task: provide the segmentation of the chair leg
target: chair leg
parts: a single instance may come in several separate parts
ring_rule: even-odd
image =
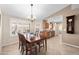
[[[21,50],[20,50],[22,53],[22,47],[21,45]]]
[[[22,50],[22,56],[24,53],[22,48]]]
[[[44,47],[44,40],[43,42],[43,49]]]
[[[21,50],[22,56],[24,53],[24,47],[25,46],[21,45]]]
[[[35,47],[35,53],[37,56],[37,47]]]
[[[19,44],[19,48],[17,49],[20,49],[20,41]]]
[[[27,56],[28,52],[26,49],[26,54]]]
[[[39,44],[39,53],[40,51],[40,42]]]
[[[27,56],[28,52],[28,51],[27,46],[25,52],[27,53],[25,53]]]

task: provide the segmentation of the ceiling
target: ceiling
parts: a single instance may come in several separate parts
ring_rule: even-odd
[[[1,8],[4,14],[11,16],[22,18],[28,18],[26,17],[30,16],[31,12],[31,9],[30,4],[0,4],[0,8]],[[58,11],[66,7],[67,6],[69,5],[65,4],[34,4],[33,9],[33,15],[37,17],[36,18],[37,20],[41,20],[48,16],[51,16],[49,15],[53,14]]]

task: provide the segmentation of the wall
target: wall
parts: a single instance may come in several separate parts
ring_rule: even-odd
[[[9,30],[10,31],[9,27],[10,29],[9,24],[9,20],[8,16],[3,15],[2,18],[2,46],[7,45],[5,44],[9,43],[10,39],[10,35],[9,32],[10,34]]]
[[[1,36],[2,32],[1,29],[2,31],[2,19],[1,15],[2,17],[1,8],[0,10],[0,54],[2,50],[1,47],[2,49],[1,41],[2,43],[2,34]]]
[[[0,53],[1,51],[1,14],[0,16]]]
[[[72,34],[74,35],[70,34],[63,34],[62,39],[63,39],[63,43],[72,45],[77,46],[79,46],[79,34]]]
[[[10,25],[9,21],[10,23],[10,18],[14,19],[15,21],[17,18],[18,22],[21,20],[26,20],[24,19],[18,18],[10,16],[8,16],[4,14],[3,13],[2,19],[3,17],[2,22],[2,46],[4,46],[18,42],[18,36],[11,37],[10,34]],[[33,25],[31,27],[31,31],[34,31],[35,30],[35,26]],[[34,21],[34,24],[39,23],[40,23],[41,25],[41,21],[39,22],[40,21],[36,21],[35,23]],[[27,24],[28,24],[28,21],[23,22]],[[39,27],[41,28],[40,25]]]
[[[66,18],[67,16],[76,15],[75,20],[75,34],[79,34],[79,29],[78,25],[79,21],[79,9],[72,10],[71,5],[70,5],[65,8],[50,16],[51,17],[62,15],[64,19],[63,26],[63,30],[66,29]]]
[[[3,14],[2,19],[2,46],[3,46],[11,44],[18,42],[18,37],[17,36],[11,37],[10,34],[10,22],[9,22],[11,17],[12,18],[15,20],[18,19],[18,22],[20,18],[13,17],[7,16]],[[23,20],[22,18],[21,20]]]
[[[71,5],[70,5],[65,8],[61,10],[50,16],[48,18],[56,16],[62,15],[64,19],[62,20],[64,20],[63,25],[63,31],[64,31],[66,32],[62,35],[66,38],[63,38],[63,42],[70,44],[76,45],[79,45],[79,41],[78,37],[79,33],[79,9],[75,8],[77,9],[73,9],[72,10]],[[75,34],[69,35],[65,35],[67,34],[66,31],[66,18],[67,16],[71,16],[72,15],[76,15],[75,20]],[[75,39],[74,38],[70,39],[69,38],[73,37],[74,35]],[[77,34],[77,38],[76,36]],[[75,42],[75,40],[76,40],[76,41]],[[77,44],[75,44],[75,43],[76,43]]]
[[[40,31],[44,30],[43,29],[42,24],[42,20],[36,20],[35,23],[35,32],[37,27],[38,28],[39,28]]]

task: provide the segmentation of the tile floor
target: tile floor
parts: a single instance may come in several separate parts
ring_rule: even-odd
[[[39,55],[78,55],[79,53],[79,49],[77,48],[76,48],[69,46],[63,44],[62,41],[62,36],[60,35],[58,36],[53,37],[49,39],[48,40],[47,44],[48,42],[47,46],[48,44],[47,52],[43,51],[40,51],[42,52],[37,54]],[[9,45],[2,48],[2,55],[20,55],[20,53],[18,49],[18,43],[10,45]]]

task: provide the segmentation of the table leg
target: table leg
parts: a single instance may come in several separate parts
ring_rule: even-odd
[[[40,51],[40,41],[39,43],[39,53]]]
[[[32,44],[30,44],[30,56],[32,53]]]
[[[47,51],[47,39],[45,39],[45,51]]]

